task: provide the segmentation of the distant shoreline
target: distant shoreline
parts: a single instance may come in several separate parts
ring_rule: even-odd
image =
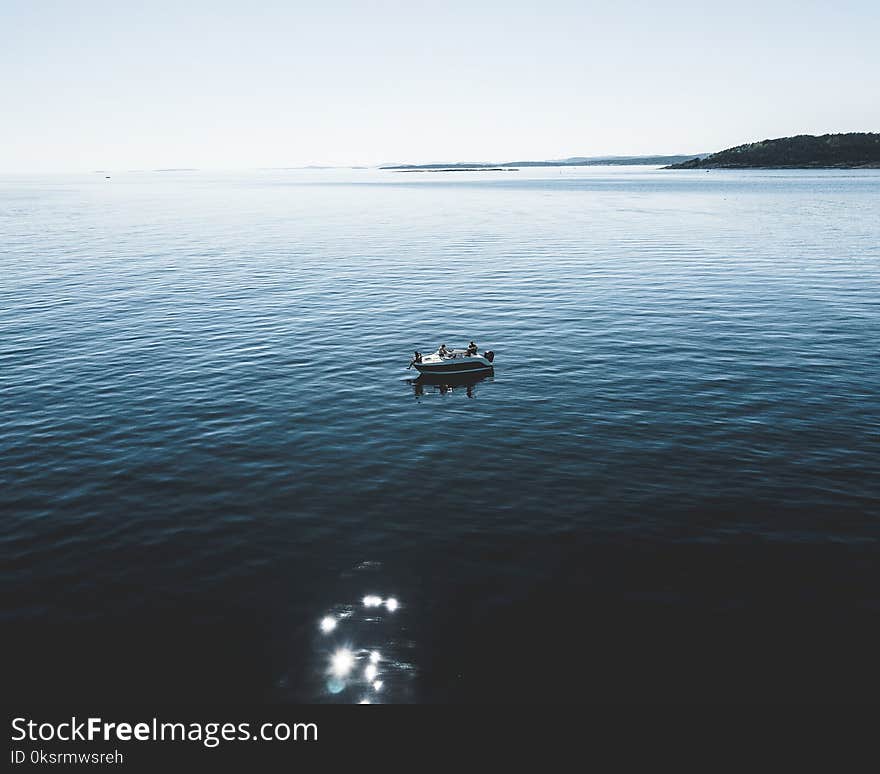
[[[662,168],[669,170],[685,170],[689,169],[716,170],[746,170],[750,169],[759,170],[842,170],[865,169],[880,169],[880,162],[871,162],[862,164],[844,164],[846,163],[828,165],[812,164],[774,165],[738,164],[719,164],[715,165],[709,164],[694,166],[671,165]]]
[[[426,172],[518,172],[520,168],[514,167],[444,167],[436,168],[433,167],[429,168],[385,168],[389,171],[401,173]]]
[[[545,160],[515,161],[500,163],[468,162],[449,162],[445,163],[380,165],[378,169],[386,171],[498,171],[531,167],[539,168],[595,166],[624,166],[631,165],[654,166],[669,165],[699,159],[701,154],[679,154],[673,155],[583,157],[574,157],[558,160]]]

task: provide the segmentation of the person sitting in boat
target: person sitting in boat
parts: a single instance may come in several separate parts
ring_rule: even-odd
[[[442,344],[441,344],[439,349],[438,350],[438,354],[440,357],[444,357],[448,356],[449,352],[445,344],[446,343]]]
[[[469,356],[473,356],[477,354],[478,350],[477,346],[472,340],[467,348],[467,353]]]

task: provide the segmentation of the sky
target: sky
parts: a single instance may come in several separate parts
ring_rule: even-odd
[[[0,174],[169,168],[240,169],[289,166],[548,159],[576,156],[706,152],[770,137],[845,131],[880,131],[880,3],[876,0],[725,2],[602,0],[376,2],[347,0],[269,1],[0,0]]]

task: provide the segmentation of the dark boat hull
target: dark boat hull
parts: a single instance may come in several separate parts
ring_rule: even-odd
[[[493,370],[493,365],[477,361],[469,362],[453,362],[447,364],[437,365],[433,364],[417,363],[413,366],[421,373],[427,375],[443,375],[466,374],[491,371]]]

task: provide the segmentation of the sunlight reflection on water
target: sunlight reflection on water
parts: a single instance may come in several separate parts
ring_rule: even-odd
[[[345,703],[378,703],[407,701],[409,683],[415,672],[415,667],[406,659],[412,643],[407,636],[406,616],[407,606],[397,595],[375,593],[381,584],[381,578],[360,579],[363,574],[379,575],[381,566],[377,563],[363,563],[355,571],[358,581],[369,585],[369,592],[354,601],[340,601],[318,619],[315,642],[316,670],[321,679],[320,695],[315,700]]]

